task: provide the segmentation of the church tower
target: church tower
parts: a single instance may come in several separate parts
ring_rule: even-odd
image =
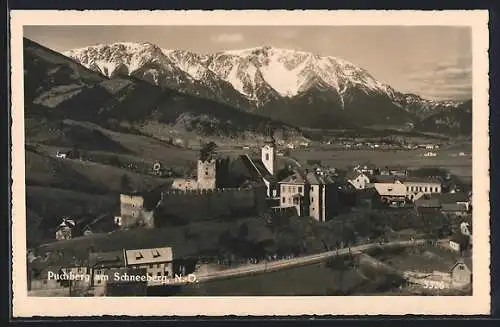
[[[272,129],[268,127],[265,143],[261,150],[261,159],[264,165],[269,172],[273,175],[275,175],[277,171],[276,148],[276,144],[273,135]]]

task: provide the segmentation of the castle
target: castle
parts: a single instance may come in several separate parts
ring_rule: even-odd
[[[204,157],[200,156],[197,162],[197,175],[196,179],[190,178],[178,178],[173,181],[172,185],[172,189],[182,190],[186,191],[191,190],[212,190],[235,187],[229,184],[228,180],[229,172],[229,158],[216,158],[212,155]],[[258,182],[263,182],[267,189],[266,193],[268,198],[275,198],[279,196],[278,181],[276,177],[277,172],[276,143],[271,131],[269,129],[261,151],[261,158],[252,158],[246,154],[239,157],[252,177],[253,181]]]
[[[273,176],[276,172],[276,143],[270,134],[266,139],[261,151],[261,158],[253,159],[246,155],[239,156],[238,160],[246,169],[248,180],[241,185],[234,185],[234,180],[230,179],[230,158],[216,158],[213,153],[201,155],[197,162],[197,178],[177,178],[173,180],[170,190],[153,191],[134,194],[120,194],[120,211],[119,226],[124,229],[137,227],[154,228],[169,224],[183,224],[199,220],[227,217],[228,219],[256,215],[269,210],[266,200],[273,194],[277,197],[277,179]]]
[[[164,225],[186,224],[190,222],[209,219],[248,217],[266,212],[294,214],[301,216],[311,216],[320,221],[325,221],[333,215],[336,207],[334,181],[326,176],[321,176],[316,173],[302,173],[298,171],[280,181],[278,177],[277,150],[276,143],[270,130],[265,139],[258,158],[253,158],[246,154],[241,155],[231,163],[237,162],[245,172],[245,177],[236,183],[231,173],[229,158],[216,158],[212,151],[204,152],[200,151],[200,157],[197,162],[197,178],[178,178],[173,180],[171,189],[132,195],[123,193],[120,199],[121,205],[120,228],[131,228],[140,226],[149,228],[160,227]],[[307,177],[297,179],[302,175]]]

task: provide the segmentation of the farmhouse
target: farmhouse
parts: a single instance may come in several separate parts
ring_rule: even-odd
[[[58,240],[64,240],[71,239],[73,234],[73,229],[76,225],[73,219],[70,219],[66,217],[65,216],[62,220],[61,224],[57,227],[55,235],[57,241]]]
[[[346,175],[346,180],[351,184],[357,189],[362,189],[366,188],[370,181],[369,177],[365,174],[361,172],[351,172]]]
[[[450,239],[449,243],[449,247],[453,250],[457,252],[461,252],[467,250],[470,244],[470,241],[468,236],[461,234],[456,234]]]
[[[454,193],[444,193],[439,195],[438,198],[441,203],[443,213],[453,214],[460,215],[464,215],[468,213],[471,209],[471,202],[470,198],[465,193],[459,192]]]
[[[400,183],[374,183],[373,186],[377,193],[380,200],[384,203],[390,207],[396,208],[405,206],[406,194],[406,189],[404,185]]]
[[[126,250],[125,251],[126,266],[135,269],[145,268],[147,274],[151,277],[155,276],[159,277],[166,276],[173,276],[173,262],[172,247],[163,247],[161,248],[140,249]]]
[[[457,287],[462,287],[468,285],[472,283],[472,273],[470,269],[463,261],[458,261],[450,270],[450,274],[452,287],[459,288]]]

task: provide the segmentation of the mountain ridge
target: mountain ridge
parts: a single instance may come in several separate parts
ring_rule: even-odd
[[[244,111],[275,119],[280,119],[286,123],[302,127],[314,127],[329,128],[366,126],[383,124],[396,125],[418,125],[419,121],[438,112],[458,107],[464,102],[428,100],[414,94],[406,94],[396,91],[389,85],[376,80],[367,70],[360,68],[346,60],[331,56],[322,56],[308,52],[264,46],[244,49],[220,51],[210,54],[204,54],[178,49],[163,49],[151,43],[119,43],[103,44],[71,50],[63,53],[85,66],[108,76],[121,75],[134,76],[158,86],[176,89],[183,93],[195,95],[230,105]]]
[[[274,120],[238,110],[228,105],[187,94],[181,93],[174,89],[161,88],[135,76],[116,75],[110,78],[83,66],[72,59],[25,38],[24,49],[25,117],[51,121],[60,121],[67,119],[92,122],[104,127],[114,129],[119,128],[124,123],[138,128],[153,123],[168,129],[173,128],[195,133],[200,136],[237,137],[244,133],[253,133],[253,135],[264,135],[269,124],[291,136],[300,136],[300,129]]]

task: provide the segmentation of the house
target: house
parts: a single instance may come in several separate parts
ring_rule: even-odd
[[[67,154],[65,152],[57,151],[56,156],[58,158],[64,159],[67,158]]]
[[[430,198],[422,197],[414,201],[414,205],[415,209],[420,216],[423,216],[429,214],[435,214],[440,212],[441,206],[439,200],[435,198]]]
[[[279,182],[280,188],[280,207],[295,207],[299,216],[310,216],[321,222],[328,220],[335,213],[337,202],[337,193],[335,183],[330,176],[314,172],[302,171],[296,171],[294,174]]]
[[[357,189],[365,189],[368,183],[369,185],[370,181],[370,180],[368,176],[361,172],[349,172],[346,176],[346,180],[351,184]]]
[[[76,224],[74,220],[67,217],[63,217],[61,224],[57,227],[55,235],[57,241],[58,240],[64,240],[71,239],[72,237],[72,231]]]
[[[441,181],[439,179],[433,178],[406,177],[402,181],[406,189],[407,198],[414,201],[419,198],[422,194],[427,195],[440,194],[442,191]]]
[[[177,178],[172,181],[172,189],[183,190],[185,191],[198,189],[198,185],[197,180],[190,178]]]
[[[460,225],[460,230],[463,235],[470,236],[472,235],[471,228],[470,224],[467,222],[462,222]]]
[[[461,287],[466,286],[472,283],[472,272],[468,266],[462,261],[458,261],[450,270],[450,274],[452,287]]]
[[[389,175],[392,176],[406,176],[408,175],[408,171],[405,167],[399,166],[393,166],[391,167],[387,166],[380,170],[380,175],[384,175],[385,176]]]
[[[146,270],[147,275],[151,277],[155,276],[160,277],[166,277],[173,276],[173,255],[171,247],[163,247],[161,248],[155,248],[139,249],[125,250],[126,266],[134,269],[138,269],[142,268]]]
[[[444,193],[439,195],[439,199],[441,203],[442,207],[442,211],[445,213],[461,215],[467,214],[471,209],[471,197],[470,197],[464,193],[460,192],[456,192],[454,193]]]
[[[374,183],[393,183],[400,182],[401,178],[395,175],[375,175],[371,177],[371,181]]]
[[[390,207],[404,207],[406,202],[406,188],[403,184],[399,183],[374,183],[373,186],[378,196],[382,203],[384,203]]]
[[[421,208],[430,208],[439,209],[441,208],[441,204],[438,198],[424,198],[424,197],[414,201],[414,205],[416,209]]]
[[[112,268],[126,267],[126,263],[125,254],[123,250],[118,251],[104,252],[93,252],[89,254],[88,260],[89,270],[92,276],[91,279],[92,286],[100,286],[104,287],[104,283],[106,279],[102,277],[105,276],[107,271]],[[104,292],[104,289],[101,290]]]
[[[450,248],[455,251],[457,252],[461,252],[466,251],[470,244],[470,240],[469,237],[462,234],[456,234],[450,239],[449,244]]]

